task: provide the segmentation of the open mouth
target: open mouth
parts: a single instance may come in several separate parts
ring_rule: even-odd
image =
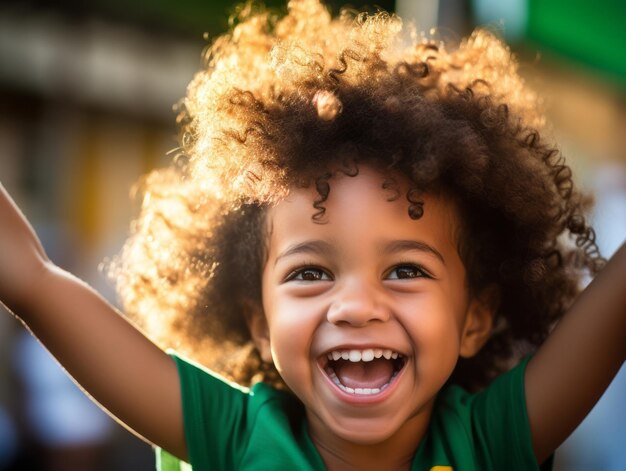
[[[406,361],[405,357],[401,354],[392,350],[372,348],[368,349],[333,350],[325,355],[323,369],[337,387],[348,394],[361,395],[374,395],[382,392],[391,384],[405,365]]]

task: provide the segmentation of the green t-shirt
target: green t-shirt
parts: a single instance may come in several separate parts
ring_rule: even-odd
[[[181,383],[185,434],[191,464],[194,471],[217,470],[324,470],[325,466],[308,433],[306,418],[302,404],[291,394],[276,390],[261,382],[248,389],[230,383],[197,364],[172,354],[177,364]],[[472,395],[454,384],[441,390],[436,402],[429,430],[420,444],[412,463],[412,471],[440,471],[539,470],[532,448],[524,392],[524,371],[527,359],[513,369],[499,377],[487,389]],[[157,468],[162,471],[181,471],[192,468],[162,450],[157,450]]]

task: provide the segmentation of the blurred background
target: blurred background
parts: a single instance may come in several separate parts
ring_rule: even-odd
[[[0,179],[31,221],[54,262],[80,276],[115,303],[114,291],[97,266],[120,249],[137,208],[129,196],[129,190],[138,177],[151,169],[169,163],[167,152],[177,146],[172,105],[185,94],[185,87],[201,63],[201,52],[213,37],[226,29],[235,4],[225,0],[159,0],[130,2],[121,0],[63,0],[19,1],[3,0],[0,4]],[[602,252],[608,257],[626,237],[626,4],[619,0],[392,0],[373,3],[415,21],[421,30],[435,29],[441,38],[460,38],[479,25],[486,25],[506,38],[522,62],[521,72],[544,99],[555,135],[576,174],[579,184],[595,193],[597,205],[593,215]],[[63,374],[56,364],[10,315],[0,315],[0,470],[154,470],[153,450],[94,407]],[[626,373],[623,369],[594,411],[556,454],[556,470],[626,470]],[[284,8],[283,2],[270,1],[267,5]],[[328,2],[336,13],[341,2]],[[370,2],[350,2],[358,9]]]

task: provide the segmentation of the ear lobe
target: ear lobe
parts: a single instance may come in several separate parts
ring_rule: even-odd
[[[498,285],[492,284],[483,289],[480,294],[472,299],[469,306],[461,339],[460,350],[460,356],[464,358],[470,358],[477,354],[488,340],[492,333],[494,317],[500,302],[500,291]]]
[[[271,351],[271,345],[267,321],[263,311],[260,307],[256,306],[251,303],[246,303],[245,310],[244,308],[247,325],[253,341],[263,361],[269,363],[273,362]]]

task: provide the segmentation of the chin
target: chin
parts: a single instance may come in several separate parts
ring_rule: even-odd
[[[397,430],[388,425],[382,428],[375,424],[357,424],[350,426],[333,428],[334,433],[340,438],[351,443],[358,445],[373,445],[381,443],[389,439]]]

